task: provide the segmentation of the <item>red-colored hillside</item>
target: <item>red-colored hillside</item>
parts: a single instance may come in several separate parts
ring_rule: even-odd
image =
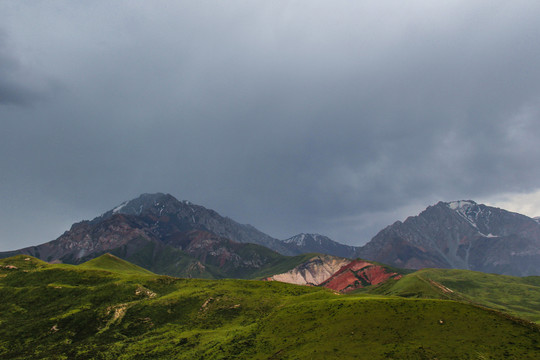
[[[371,285],[377,285],[391,278],[397,279],[401,278],[401,275],[397,273],[388,271],[386,268],[363,260],[355,260],[344,266],[323,283],[321,285],[336,291],[345,292]]]

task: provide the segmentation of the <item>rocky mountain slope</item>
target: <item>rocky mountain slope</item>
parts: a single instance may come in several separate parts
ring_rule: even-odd
[[[344,266],[350,263],[349,259],[326,255],[317,255],[288,271],[284,273],[274,275],[265,279],[268,281],[277,281],[300,285],[307,285],[318,286],[328,279]]]
[[[357,247],[342,244],[332,240],[325,236],[317,234],[311,234],[301,233],[283,241],[288,248],[293,252],[306,253],[318,253],[351,258],[357,249]]]
[[[286,255],[293,255],[298,253],[284,247],[282,242],[258,230],[252,226],[238,223],[227,217],[223,217],[215,211],[187,201],[180,201],[169,194],[155,193],[157,194],[144,194],[135,199],[121,204],[115,208],[92,220],[91,224],[99,223],[117,214],[137,216],[145,222],[152,233],[166,241],[175,234],[195,230],[200,230],[241,243],[252,243],[261,245]]]
[[[248,225],[243,225],[204,207],[176,199],[170,194],[144,194],[133,200],[123,203],[92,220],[77,223],[56,240],[40,245],[0,254],[0,258],[20,254],[27,254],[51,262],[79,263],[108,252],[159,273],[190,277],[245,277],[256,273],[262,276],[267,265],[285,272],[299,264],[287,261],[289,268],[279,266],[276,254],[270,249],[287,256],[309,253],[320,253],[349,258],[360,258],[383,263],[402,268],[454,268],[521,276],[540,274],[540,223],[536,219],[470,201],[442,202],[429,207],[419,215],[410,217],[403,222],[399,221],[381,231],[362,248],[340,244],[324,236],[315,234],[300,234],[283,241],[274,238]]]
[[[457,201],[453,202],[441,202],[429,207],[417,216],[407,218],[403,223],[399,221],[381,231],[367,244],[356,251],[355,256],[399,267],[416,269],[428,267],[466,269],[503,274],[521,276],[540,274],[540,224],[532,218],[515,213],[469,201]]]
[[[0,258],[19,254],[27,254],[49,262],[58,262],[78,264],[106,253],[110,253],[157,273],[184,277],[217,278],[231,277],[242,278],[250,277],[253,273],[264,273],[265,267],[275,267],[281,263],[288,263],[291,268],[297,264],[291,259],[255,242],[260,242],[289,253],[279,240],[274,239],[250,226],[237,223],[201,206],[179,201],[170,195],[162,194],[145,194],[136,199],[121,205],[90,221],[83,221],[75,224],[56,240],[40,245],[0,254]]]

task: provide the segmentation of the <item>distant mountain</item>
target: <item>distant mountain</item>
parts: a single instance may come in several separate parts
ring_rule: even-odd
[[[429,207],[419,215],[407,218],[403,223],[399,221],[381,231],[368,243],[356,251],[354,256],[377,261],[399,267],[418,269],[427,267],[467,269],[502,274],[521,276],[540,274],[540,224],[535,220],[526,216],[469,201],[441,202]]]
[[[153,233],[165,241],[175,233],[193,230],[202,230],[224,238],[243,243],[252,243],[261,245],[286,255],[293,255],[297,252],[292,252],[283,246],[282,242],[258,230],[250,225],[238,223],[227,217],[223,217],[215,211],[185,200],[181,202],[169,194],[155,193],[157,194],[144,194],[133,200],[121,204],[115,208],[92,220],[91,224],[99,223],[117,214],[132,215],[142,218],[150,228]]]
[[[353,246],[345,245],[332,240],[325,236],[317,234],[309,234],[301,233],[283,241],[292,252],[309,253],[316,253],[325,254],[349,258],[353,256],[358,248]]]
[[[145,194],[117,206],[92,220],[78,222],[57,239],[47,243],[18,250],[0,253],[0,258],[21,254],[31,255],[46,261],[79,264],[108,252],[156,273],[176,276],[210,278],[264,276],[272,275],[270,269],[286,272],[305,260],[300,254],[313,253],[326,254],[350,259],[359,258],[391,265],[400,268],[418,269],[427,267],[465,269],[519,276],[540,275],[540,220],[469,201],[441,202],[428,208],[420,214],[395,223],[379,232],[371,241],[362,247],[340,244],[323,235],[303,233],[282,241],[274,238],[249,225],[243,225],[212,210],[186,201],[180,201],[168,194]],[[285,256],[300,256],[291,260]]]
[[[20,254],[31,255],[46,261],[79,264],[106,253],[110,253],[157,273],[184,277],[221,278],[227,277],[246,278],[255,273],[264,273],[265,267],[275,267],[284,261],[291,268],[296,265],[293,260],[268,248],[278,249],[284,254],[298,254],[282,242],[267,235],[248,225],[242,225],[213,211],[186,201],[179,201],[169,194],[144,194],[134,200],[124,203],[90,221],[83,221],[75,224],[56,240],[40,245],[0,254],[0,258]]]

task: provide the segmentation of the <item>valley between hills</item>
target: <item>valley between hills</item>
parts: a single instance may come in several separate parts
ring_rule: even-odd
[[[0,358],[7,359],[536,359],[540,358],[540,266],[537,262],[540,252],[540,225],[535,219],[468,201],[438,203],[419,214],[385,228],[363,247],[346,246],[321,235],[301,234],[286,240],[278,240],[248,225],[242,225],[213,211],[166,194],[144,194],[89,221],[78,222],[56,240],[36,246],[0,254]]]

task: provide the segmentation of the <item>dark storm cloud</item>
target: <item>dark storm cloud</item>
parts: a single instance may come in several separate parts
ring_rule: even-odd
[[[225,3],[130,3],[119,5],[97,2],[92,6],[68,3],[58,9],[44,2],[19,7],[2,4],[0,14],[11,47],[0,46],[0,62],[12,49],[36,75],[57,80],[67,90],[48,94],[47,100],[28,108],[0,107],[3,130],[0,134],[3,236],[35,244],[56,237],[73,221],[93,216],[143,192],[165,192],[210,207],[241,222],[248,222],[279,238],[315,230],[356,245],[366,241],[380,228],[437,201],[464,198],[487,198],[501,193],[534,191],[538,186],[540,87],[539,5],[534,2],[414,3],[388,2],[381,4],[338,2],[229,2]],[[35,227],[21,230],[31,216]],[[5,249],[19,246],[6,240]]]
[[[17,61],[7,53],[7,45],[5,42],[5,36],[4,32],[0,30],[0,106],[7,104],[26,105],[34,101],[38,98],[38,93],[30,88],[25,82],[23,70]]]

